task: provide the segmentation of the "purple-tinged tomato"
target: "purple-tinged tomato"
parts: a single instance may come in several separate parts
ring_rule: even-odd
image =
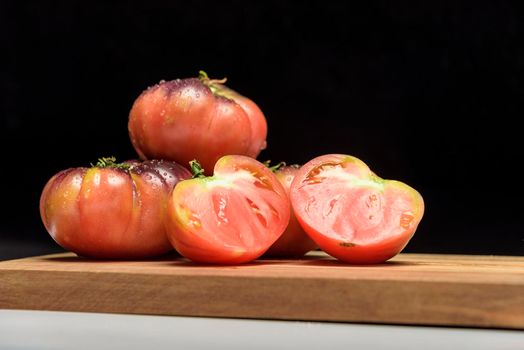
[[[204,168],[211,171],[219,157],[231,154],[245,155],[256,158],[262,149],[266,148],[267,123],[262,111],[252,100],[230,89],[223,84],[225,80],[212,80],[201,70],[199,78],[179,79],[160,83],[144,91],[135,101],[129,116],[128,129],[133,146],[142,159],[165,159],[175,161],[184,165],[197,158]]]
[[[121,259],[128,258],[145,258],[167,253],[172,247],[167,237],[163,223],[169,193],[178,182],[191,177],[189,170],[174,162],[153,160],[143,162],[133,161],[116,164],[114,158],[101,158],[98,163],[90,168],[82,167],[64,170],[53,176],[45,186],[40,199],[40,214],[45,227],[50,235],[60,246],[81,256],[97,258]]]

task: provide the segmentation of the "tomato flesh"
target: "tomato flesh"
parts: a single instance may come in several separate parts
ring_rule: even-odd
[[[385,180],[377,176],[361,161],[355,157],[343,155],[327,155],[316,158],[304,165],[292,184],[291,193],[292,206],[299,221],[311,238],[327,253],[343,261],[354,263],[377,263],[385,261],[397,254],[403,249],[413,235],[423,215],[424,205],[421,195],[414,189],[399,181]]]
[[[228,264],[248,262],[261,256],[282,234],[289,220],[290,203],[285,191],[272,173],[262,164],[247,156],[224,156],[216,163],[213,177],[192,179],[180,182],[173,191],[168,202],[168,213],[166,217],[166,225],[169,238],[176,250],[185,257],[198,262]]]

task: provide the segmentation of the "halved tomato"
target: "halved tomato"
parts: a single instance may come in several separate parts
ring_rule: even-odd
[[[214,175],[209,177],[200,177],[180,182],[174,189],[169,199],[166,220],[166,226],[169,240],[180,254],[196,262],[230,264],[248,262],[259,257],[282,235],[289,221],[290,205],[286,192],[274,174],[263,164],[247,156],[231,155],[220,158],[214,168]]]
[[[342,261],[362,264],[384,262],[399,253],[412,237],[423,215],[424,203],[421,195],[415,190],[402,182],[382,179],[373,173],[364,162],[352,156],[336,154],[331,154],[315,158],[302,166],[291,186],[291,200],[293,209],[299,221],[306,232],[324,251]]]

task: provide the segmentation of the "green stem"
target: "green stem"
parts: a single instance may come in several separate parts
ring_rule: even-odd
[[[222,84],[226,83],[227,79],[225,76],[223,79],[210,79],[205,71],[201,70],[199,72],[199,80],[206,85],[211,88],[216,87],[213,85],[218,84]]]
[[[91,167],[106,168],[116,168],[125,170],[129,170],[132,166],[130,164],[120,163],[116,163],[116,159],[113,155],[112,157],[106,157],[98,158],[98,160],[96,164],[94,166],[91,162]]]
[[[267,161],[263,162],[264,165],[269,168],[269,170],[273,172],[273,173],[279,170],[281,167],[286,166],[286,163],[282,161],[277,164],[273,166],[270,166],[271,160],[265,160]]]
[[[204,174],[204,170],[201,166],[199,162],[195,159],[189,162],[189,163],[192,175],[192,178],[202,178],[206,177]]]
[[[201,81],[205,80],[209,80],[209,78],[206,72],[202,70],[200,70],[199,73],[199,78]]]

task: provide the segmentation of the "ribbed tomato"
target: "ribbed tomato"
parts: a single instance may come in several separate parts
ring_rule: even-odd
[[[422,196],[415,190],[402,182],[382,179],[373,173],[364,162],[352,156],[336,154],[331,154],[318,157],[305,164],[297,174],[291,186],[291,200],[294,211],[300,223],[310,237],[327,253],[343,261],[351,263],[378,263],[386,261],[400,252],[410,240],[423,216],[424,204]]]
[[[283,233],[289,221],[290,211],[290,203],[285,190],[272,172],[263,164],[247,156],[231,155],[220,158],[214,168],[214,176],[196,178],[180,182],[173,191],[169,199],[166,220],[166,225],[169,239],[180,254],[196,262],[225,264],[246,263],[261,256]]]
[[[141,163],[136,161],[114,164],[114,158],[102,158],[97,165],[90,168],[81,167],[68,169],[60,172],[50,179],[43,190],[40,201],[40,214],[45,227],[53,239],[64,248],[82,256],[100,258],[143,258],[163,254],[173,249],[167,238],[163,223],[168,195],[176,183],[192,176],[187,169],[173,162],[152,160]]]
[[[245,155],[255,158],[266,145],[267,126],[265,117],[257,105],[250,99],[241,95],[222,84],[225,80],[210,80],[204,72],[200,72],[200,78],[179,79],[160,83],[144,91],[135,101],[129,115],[128,130],[133,145],[141,159],[165,159],[172,160],[184,165],[193,159],[198,159],[204,168],[211,171],[216,161],[224,155],[233,154]]]

